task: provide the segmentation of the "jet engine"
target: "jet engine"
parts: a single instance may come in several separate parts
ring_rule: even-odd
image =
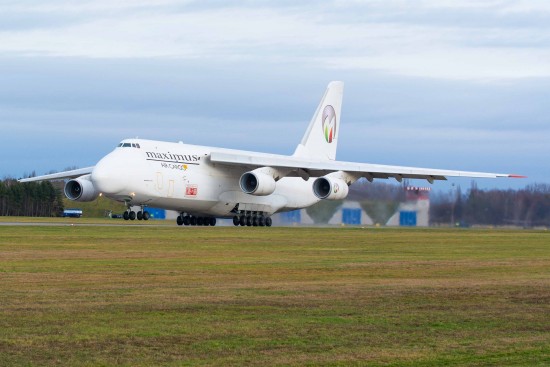
[[[261,171],[261,169],[257,169],[252,171],[244,173],[241,177],[239,182],[242,191],[248,194],[260,196],[266,196],[272,194],[275,190],[276,186],[276,182],[272,175],[269,175]]]
[[[316,179],[313,183],[313,191],[316,197],[320,199],[334,200],[338,200],[346,198],[348,194],[349,190],[347,183],[343,180],[339,178],[331,177],[327,176],[323,176]]]
[[[66,183],[64,188],[64,192],[67,198],[74,201],[83,202],[87,202],[95,200],[99,196],[99,192],[95,188],[90,180],[90,175],[86,175],[75,179],[72,179]]]

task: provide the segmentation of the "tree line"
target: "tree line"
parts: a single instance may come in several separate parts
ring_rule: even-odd
[[[51,182],[46,181],[40,182],[20,183],[16,180],[12,179],[5,179],[0,182],[0,216],[20,216],[43,217],[60,216],[63,211],[63,196],[59,188],[55,188]]]
[[[476,224],[498,226],[504,226],[508,225],[525,227],[544,226],[550,226],[550,184],[534,184],[518,190],[482,190],[473,182],[469,190],[463,194],[460,185],[446,193],[431,194],[430,203],[430,221],[434,225],[466,226]]]

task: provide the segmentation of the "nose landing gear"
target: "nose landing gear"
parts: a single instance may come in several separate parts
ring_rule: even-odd
[[[147,211],[145,211],[143,206],[142,206],[140,211],[136,212],[131,210],[131,208],[128,204],[128,208],[123,214],[123,219],[126,220],[144,220],[146,221],[150,219],[150,213]]]

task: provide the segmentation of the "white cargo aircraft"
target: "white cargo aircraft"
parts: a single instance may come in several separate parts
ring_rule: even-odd
[[[96,166],[19,180],[23,182],[67,179],[64,190],[66,196],[73,201],[93,201],[100,195],[125,203],[128,209],[123,215],[126,220],[149,220],[148,206],[173,210],[181,213],[177,218],[177,225],[216,225],[216,218],[233,218],[234,226],[271,226],[271,214],[308,207],[322,200],[333,200],[344,199],[348,193],[348,187],[360,178],[369,180],[393,178],[400,182],[405,178],[424,179],[431,183],[437,180],[446,180],[447,176],[490,178],[503,177],[522,177],[516,175],[444,170],[335,161],[341,123],[340,119],[343,91],[343,82],[335,81],[330,83],[300,143],[292,156],[279,155],[158,141],[135,139],[124,139],[114,150],[99,161]],[[136,213],[130,209],[136,206],[142,209]]]

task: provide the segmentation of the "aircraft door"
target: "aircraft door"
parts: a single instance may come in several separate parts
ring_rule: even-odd
[[[156,187],[157,191],[161,192],[163,189],[163,175],[161,172],[157,172],[156,175]]]

